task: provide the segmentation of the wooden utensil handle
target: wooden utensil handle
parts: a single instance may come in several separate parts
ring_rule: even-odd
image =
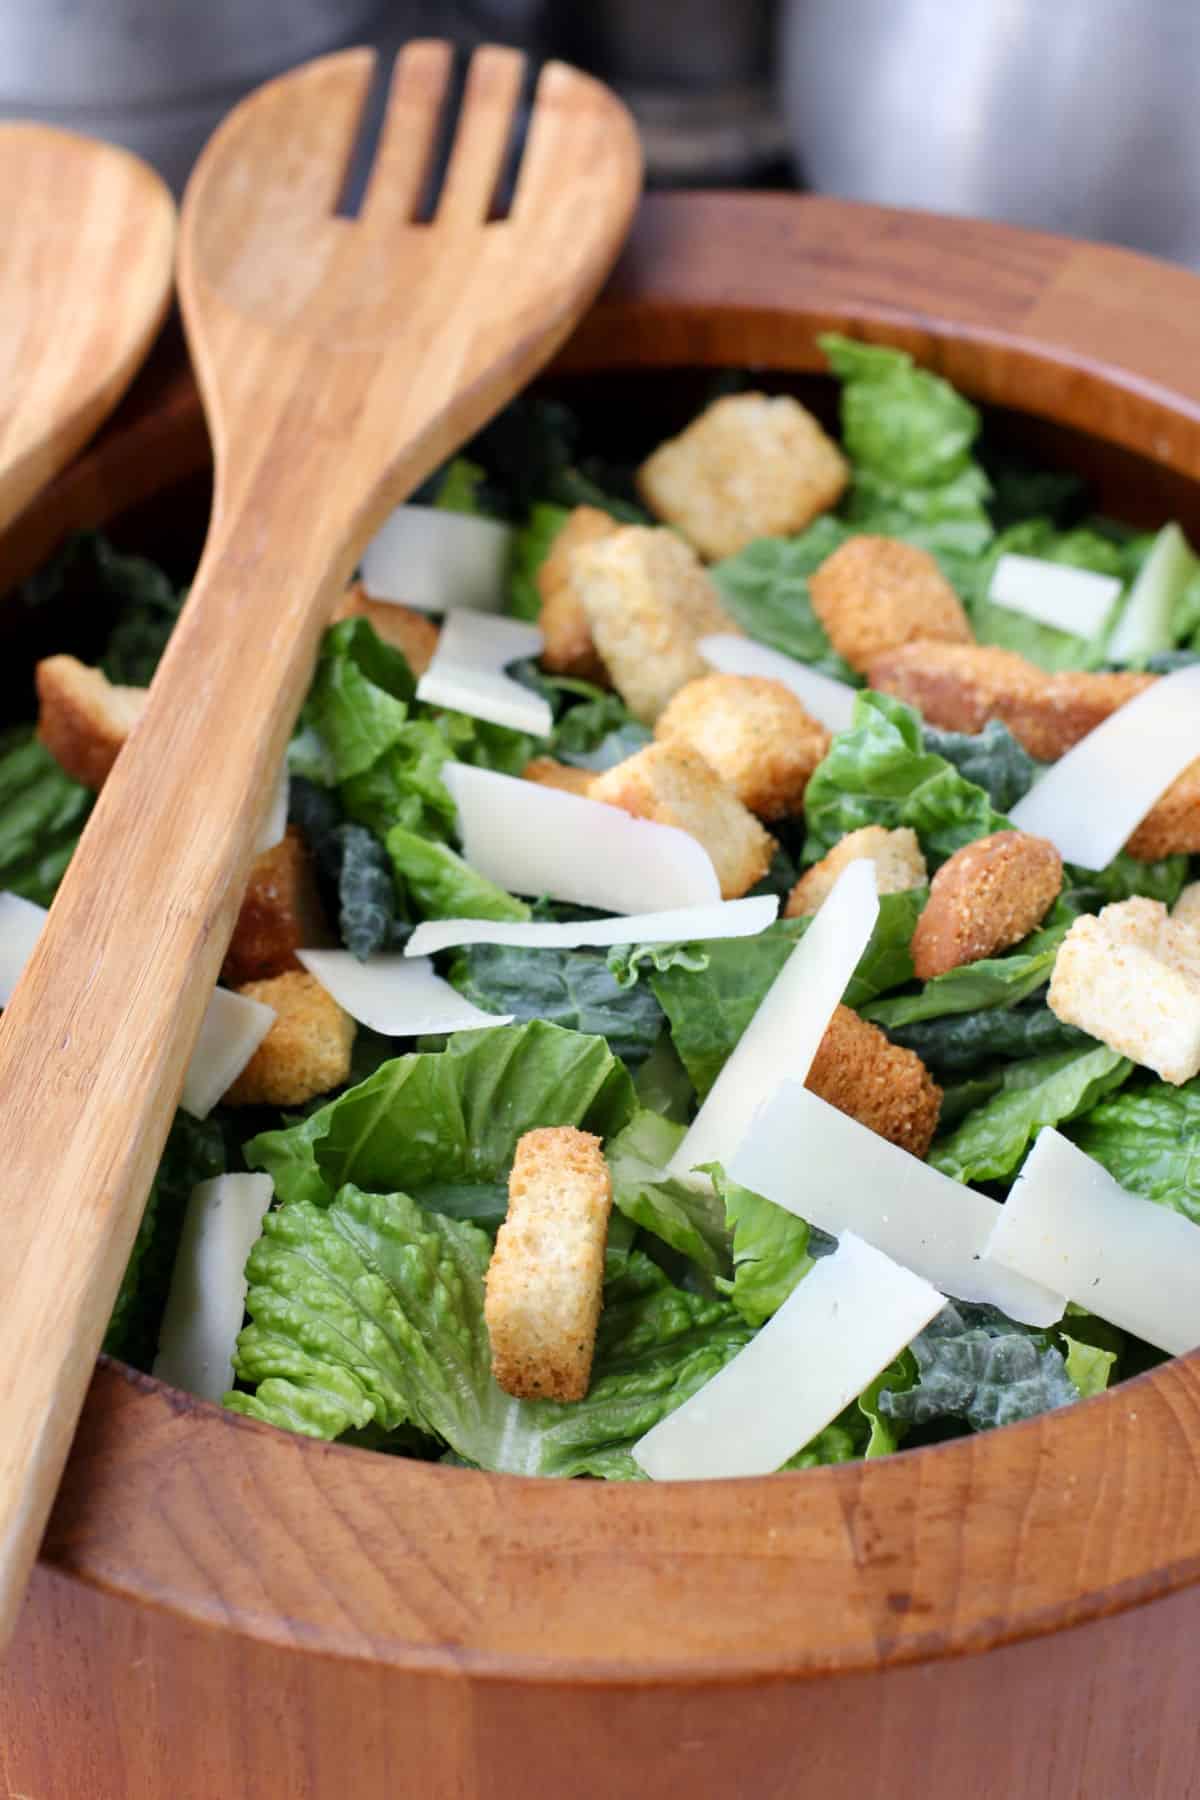
[[[265,509],[258,493],[255,516],[223,519],[156,677],[147,708],[105,787],[57,895],[40,942],[0,1024],[0,1243],[0,1641],[8,1633],[31,1567],[192,1050],[233,926],[255,835],[312,667],[320,629],[341,577],[336,523],[314,510]],[[263,643],[264,587],[273,591],[271,644]],[[10,1047],[29,1045],[18,1063]]]

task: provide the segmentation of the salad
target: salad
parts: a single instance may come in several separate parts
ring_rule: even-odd
[[[1200,635],[1200,567],[1177,524],[1146,534],[1092,514],[1083,482],[994,453],[967,399],[899,351],[823,338],[840,390],[840,441],[796,401],[730,376],[692,422],[629,469],[586,457],[577,421],[556,401],[521,398],[387,524],[330,627],[265,825],[241,913],[108,1329],[107,1351],[256,1420],[377,1451],[525,1474],[635,1479],[806,1469],[981,1431],[1079,1401],[1200,1341]],[[70,576],[109,600],[116,622],[95,664],[59,654],[38,664],[39,720],[0,742],[0,1001],[11,993],[92,803],[130,730],[183,598],[160,569],[83,537],[29,588],[30,605]]]

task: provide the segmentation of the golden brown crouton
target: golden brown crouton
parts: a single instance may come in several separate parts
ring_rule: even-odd
[[[224,1096],[224,1103],[233,1106],[267,1105],[295,1107],[347,1081],[357,1025],[313,976],[303,971],[290,971],[272,979],[244,984],[238,991],[273,1008],[277,1016],[254,1055]]]
[[[866,1021],[844,1005],[838,1005],[819,1047],[805,1085],[822,1099],[894,1144],[923,1160],[936,1130],[943,1093],[915,1052],[892,1044],[878,1027]]]
[[[975,734],[992,718],[1002,721],[1033,757],[1043,761],[1056,760],[1122,705],[1149,686],[1157,677],[1130,672],[1049,674],[1016,653],[993,646],[963,645],[918,641],[873,658],[868,673],[869,686],[897,696],[919,709],[928,724]]]
[[[852,861],[867,857],[875,863],[877,891],[880,895],[904,891],[924,885],[928,878],[927,866],[916,835],[910,828],[887,829],[880,826],[867,826],[845,835],[824,857],[805,872],[792,889],[783,917],[797,917],[815,914],[829,894],[842,870]]]
[[[910,945],[916,977],[924,981],[953,968],[991,956],[1021,940],[1038,925],[1062,888],[1063,864],[1057,848],[1046,839],[1015,830],[1001,831],[961,847],[934,875],[927,903],[919,919]]]
[[[724,899],[741,897],[767,873],[776,846],[773,839],[699,754],[682,746],[653,744],[596,777],[589,792],[592,799],[617,806],[635,816],[677,827],[696,838],[712,858]]]
[[[576,506],[555,539],[537,574],[537,585],[542,603],[538,624],[544,639],[543,666],[552,672],[610,685],[608,673],[595,647],[587,617],[571,576],[571,554],[584,543],[597,542],[619,530],[618,522],[602,510],[588,506]]]
[[[1105,907],[1098,916],[1084,915],[1074,921],[1058,952],[1047,997],[1048,1006],[1059,1019],[1076,1026],[1124,1056],[1155,1071],[1165,1081],[1178,1086],[1200,1074],[1200,942],[1193,927],[1168,916],[1162,903],[1140,896]]]
[[[715,585],[687,544],[670,529],[626,526],[599,541],[585,544],[570,553],[571,581],[587,616],[594,643],[627,707],[643,722],[652,725],[675,692],[689,681],[708,672],[696,646],[705,635],[738,631],[724,611]]]
[[[679,436],[660,445],[639,470],[637,480],[642,496],[655,514],[677,528],[706,560],[732,555],[756,538],[789,534],[800,530],[839,499],[850,475],[846,459],[815,418],[794,398],[743,392],[721,398],[709,406]]]
[[[523,778],[540,785],[587,797],[595,779],[594,771],[578,768],[562,763],[551,757],[538,757],[529,762],[523,771]]]
[[[807,781],[827,751],[831,736],[783,683],[767,678],[713,673],[689,682],[675,694],[654,726],[657,740],[695,749],[750,810],[766,820],[801,812]]]
[[[100,790],[119,752],[143,710],[148,689],[111,684],[100,668],[89,666],[68,655],[57,655],[38,662],[35,675],[39,706],[37,736],[69,776],[95,791]]]
[[[295,953],[300,947],[315,948],[333,942],[318,895],[311,858],[300,831],[290,826],[281,842],[255,858],[220,977],[229,987],[270,978],[301,967]]]
[[[485,1311],[495,1382],[517,1398],[583,1399],[587,1393],[601,1304],[608,1222],[612,1203],[611,1178],[597,1137],[573,1127],[531,1130],[520,1138],[510,1176],[507,1217],[499,1230],[486,1278]]]
[[[855,670],[865,672],[879,655],[917,639],[969,644],[974,637],[958,597],[929,552],[898,540],[861,534],[848,540],[822,563],[808,581],[812,604],[834,647]]]
[[[427,614],[399,604],[371,599],[361,584],[356,583],[346,590],[334,615],[334,621],[363,616],[371,625],[379,638],[401,652],[405,657],[414,675],[419,677],[428,667],[438,644],[439,627]]]
[[[1188,766],[1162,795],[1128,840],[1125,849],[1137,860],[1152,861],[1172,854],[1200,852],[1200,759]]]

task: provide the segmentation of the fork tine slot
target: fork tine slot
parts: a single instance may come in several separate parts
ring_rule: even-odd
[[[525,59],[521,52],[489,45],[476,51],[471,61],[452,151],[435,216],[438,223],[478,224],[488,219],[503,176],[524,79]]]
[[[438,40],[417,40],[406,45],[396,58],[384,121],[360,216],[374,225],[409,223],[417,216],[433,158],[454,62],[454,49],[450,43]]]

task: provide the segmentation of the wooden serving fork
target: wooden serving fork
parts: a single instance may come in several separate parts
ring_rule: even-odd
[[[182,207],[179,282],[185,321],[213,439],[217,486],[208,541],[196,580],[139,722],[99,800],[0,1029],[0,1629],[12,1626],[201,1021],[232,930],[252,850],[333,602],[385,514],[504,403],[555,350],[598,288],[625,237],[640,187],[640,153],[629,114],[603,86],[561,64],[542,69],[508,215],[492,218],[524,78],[520,55],[490,47],[473,55],[442,189],[430,223],[416,222],[453,57],[446,43],[409,44],[395,65],[382,137],[358,217],[334,216],[373,71],[373,53],[354,50],[306,65],[255,92],[221,125],[199,162]]]

